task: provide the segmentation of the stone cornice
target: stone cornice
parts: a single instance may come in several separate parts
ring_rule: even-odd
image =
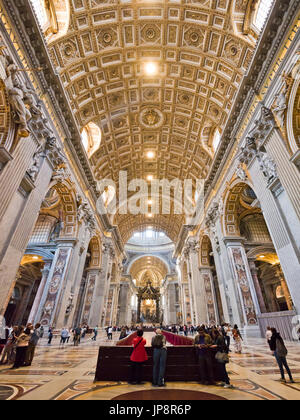
[[[296,16],[300,4],[300,0],[276,0],[266,26],[261,35],[248,71],[243,80],[241,85],[231,113],[224,130],[219,149],[216,155],[205,185],[205,193],[207,198],[212,189],[215,179],[219,176],[230,153],[236,141],[235,137],[240,129],[255,97],[260,90],[278,52],[279,47],[283,40],[289,27]]]
[[[43,66],[44,70],[35,74],[38,80],[43,93],[48,96],[55,111],[59,122],[66,134],[65,142],[77,164],[81,167],[85,182],[95,199],[98,197],[97,189],[97,185],[90,167],[89,162],[82,145],[80,132],[73,114],[63,86],[59,76],[55,70],[49,55],[48,49],[31,5],[29,0],[2,0],[3,4],[8,15],[21,42],[30,66],[34,68]]]

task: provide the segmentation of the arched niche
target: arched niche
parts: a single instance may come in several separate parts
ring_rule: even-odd
[[[77,220],[77,205],[76,201],[75,192],[70,182],[66,180],[62,182],[53,182],[50,186],[47,194],[45,199],[47,200],[47,197],[52,190],[56,191],[59,197],[62,210],[60,214],[61,216],[62,227],[59,232],[59,237],[68,237],[73,238],[77,236],[78,225]]]
[[[101,242],[98,236],[95,236],[91,239],[89,247],[90,253],[90,261],[89,268],[100,268],[101,264]]]
[[[211,258],[210,254],[212,253],[212,247],[210,239],[207,235],[204,235],[201,240],[200,243],[199,258],[199,262],[201,267],[210,267],[211,263]]]
[[[225,205],[223,217],[223,231],[226,236],[240,236],[240,219],[248,214],[256,213],[255,212],[259,213],[262,211],[260,209],[252,205],[257,199],[254,191],[252,185],[248,182],[241,182],[240,180],[236,180],[230,185],[225,193],[224,201]]]

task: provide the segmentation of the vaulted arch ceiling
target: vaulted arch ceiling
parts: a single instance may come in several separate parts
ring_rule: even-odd
[[[168,272],[168,268],[167,267],[162,260],[156,257],[152,256],[144,256],[134,262],[130,270],[130,273],[133,279],[136,279],[138,287],[146,286],[147,278],[151,280],[154,287],[159,287],[164,279]]]
[[[50,54],[55,65],[60,73],[80,129],[92,121],[101,128],[103,138],[99,149],[91,159],[96,179],[107,178],[114,180],[118,186],[119,170],[127,171],[128,179],[143,178],[150,174],[159,179],[193,179],[206,178],[213,158],[212,138],[216,128],[223,129],[243,76],[250,62],[255,40],[243,34],[243,26],[247,12],[248,0],[176,0],[167,2],[100,0],[70,0],[71,8],[70,25],[67,34],[50,45]],[[173,228],[172,224],[183,223],[173,216],[167,217],[159,215],[151,219],[151,225],[161,228],[171,237],[177,237],[181,227]],[[131,235],[131,223],[136,228],[150,223],[147,217],[121,216],[119,220],[124,240]],[[145,74],[143,65],[147,60],[158,64],[158,74],[151,77]],[[146,154],[149,150],[155,153],[155,159],[147,159]]]

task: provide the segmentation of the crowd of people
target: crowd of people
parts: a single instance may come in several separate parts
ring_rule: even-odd
[[[198,359],[200,383],[207,385],[215,385],[214,358],[218,363],[218,376],[225,388],[231,388],[230,380],[226,368],[231,350],[230,346],[233,342],[233,351],[238,354],[242,354],[242,346],[243,338],[236,324],[233,328],[228,323],[220,326],[210,326],[204,325],[196,327],[191,325],[170,325],[157,327],[148,325],[148,329],[156,332],[152,340],[153,354],[153,386],[165,386],[164,380],[167,358],[167,350],[166,339],[162,330],[185,336],[189,336],[193,338]],[[38,343],[44,334],[44,328],[39,324],[6,328],[6,343],[1,355],[0,364],[11,364],[13,369],[17,369],[23,366],[31,366]],[[134,339],[133,352],[131,358],[132,366],[130,383],[142,383],[142,370],[143,364],[148,358],[145,347],[146,341],[143,337],[144,332],[141,325],[131,325],[130,327],[126,326],[118,327],[109,326],[105,328],[108,340],[113,340],[113,333],[118,333],[118,339],[122,340],[136,330],[138,336]],[[295,383],[287,361],[288,352],[284,342],[278,331],[274,328],[268,327],[266,333],[266,339],[279,368],[282,382],[286,382],[284,368],[285,368],[291,383]],[[72,344],[77,347],[89,332],[91,341],[96,341],[99,330],[98,326],[92,329],[87,324],[73,328],[61,328],[59,347],[63,348],[73,336]],[[54,335],[54,328],[48,327],[48,345],[51,345]]]
[[[24,366],[31,366],[34,356],[36,347],[40,339],[43,335],[43,329],[39,323],[34,326],[32,324],[28,324],[26,327],[22,326],[15,326],[7,329],[7,337],[6,344],[2,352],[0,364],[13,364],[12,369],[17,369]]]

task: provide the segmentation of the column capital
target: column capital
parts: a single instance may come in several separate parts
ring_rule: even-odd
[[[227,236],[222,238],[223,241],[226,246],[226,247],[235,246],[239,246],[243,247],[244,246],[245,238],[238,236]]]

